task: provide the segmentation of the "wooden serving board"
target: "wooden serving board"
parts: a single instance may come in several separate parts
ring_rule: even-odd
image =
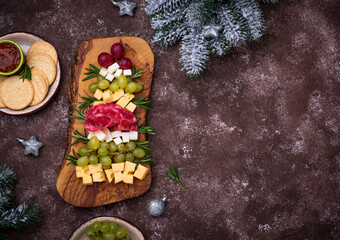
[[[143,69],[144,73],[141,78],[144,82],[142,91],[136,94],[135,98],[148,97],[150,92],[151,85],[154,66],[154,56],[152,50],[145,40],[137,37],[111,37],[107,38],[92,39],[81,43],[78,47],[71,61],[69,76],[69,88],[68,93],[69,95],[70,115],[74,115],[76,101],[82,101],[78,94],[85,95],[84,90],[88,93],[90,93],[88,89],[89,85],[97,80],[96,78],[83,82],[82,79],[87,76],[84,74],[91,63],[101,69],[96,59],[101,52],[106,52],[110,53],[110,48],[113,43],[120,42],[125,48],[125,57],[129,57],[136,69]],[[80,143],[73,145],[71,144],[75,139],[72,138],[73,128],[83,133],[84,131],[84,124],[75,119],[70,119],[68,130],[68,138],[64,160],[63,161],[57,177],[56,184],[57,190],[61,197],[68,203],[80,207],[92,207],[104,205],[136,197],[148,191],[151,185],[151,168],[143,182],[135,178],[133,185],[122,183],[114,184],[113,181],[110,185],[107,181],[87,186],[83,185],[81,177],[76,179],[75,166],[66,164],[70,161],[65,160],[74,148],[76,152],[84,144]],[[144,121],[146,117],[146,109],[137,107],[134,113],[135,116],[140,118],[139,124]],[[144,134],[139,134],[139,140],[144,142],[146,138]]]

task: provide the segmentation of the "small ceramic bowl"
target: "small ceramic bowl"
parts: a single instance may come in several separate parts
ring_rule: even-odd
[[[17,49],[19,50],[20,54],[21,57],[20,62],[17,68],[10,72],[0,72],[0,75],[9,76],[14,74],[20,70],[24,62],[24,56],[23,51],[20,46],[16,42],[9,40],[0,40],[0,44],[3,43],[10,43],[16,46]]]
[[[87,240],[90,238],[86,237],[86,229],[90,226],[96,221],[107,222],[114,222],[121,227],[123,227],[127,232],[127,236],[129,240],[145,240],[145,238],[139,229],[127,221],[118,217],[99,217],[92,219],[84,223],[75,230],[69,239],[70,240]]]

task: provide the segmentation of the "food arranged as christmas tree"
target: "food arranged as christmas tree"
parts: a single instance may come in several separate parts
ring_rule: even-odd
[[[85,54],[89,64],[82,64],[82,74],[77,83],[81,86],[76,103],[74,111],[71,117],[72,139],[66,156],[67,164],[62,166],[62,171],[67,168],[74,169],[73,175],[77,178],[73,184],[75,189],[71,191],[87,191],[86,188],[94,187],[99,188],[103,191],[112,194],[104,204],[117,201],[113,196],[118,193],[113,190],[118,188],[119,192],[128,192],[126,196],[119,194],[119,200],[135,196],[132,192],[142,185],[146,185],[145,190],[139,191],[138,195],[146,191],[151,183],[151,176],[143,183],[150,172],[149,164],[153,161],[151,155],[153,151],[149,143],[145,138],[145,134],[150,135],[154,134],[152,127],[145,124],[146,109],[150,109],[151,101],[148,96],[152,79],[145,79],[143,75],[146,69],[137,68],[132,60],[125,55],[130,54],[140,67],[142,55],[136,55],[135,51],[132,51],[129,44],[121,42],[112,42],[109,48],[98,46],[105,52],[96,52],[92,49]],[[61,185],[57,182],[57,188],[62,197],[65,191],[61,190],[69,187],[64,178]],[[102,39],[106,44],[109,39]],[[152,73],[147,69],[150,77]],[[84,187],[79,186],[79,181]],[[144,62],[146,66],[150,64]],[[101,188],[100,184],[104,184]],[[60,180],[60,173],[58,179]]]

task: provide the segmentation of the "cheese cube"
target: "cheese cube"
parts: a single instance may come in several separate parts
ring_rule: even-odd
[[[99,100],[101,100],[103,96],[103,92],[99,89],[97,89],[94,95],[95,98]]]
[[[108,67],[108,71],[109,73],[113,73],[116,72],[117,69],[118,71],[119,67],[118,63],[115,63],[113,64]]]
[[[128,69],[123,71],[123,75],[127,76],[131,76],[132,74],[132,73],[131,69]]]
[[[117,145],[123,142],[121,138],[119,137],[118,137],[113,140],[116,144]]]
[[[130,134],[129,139],[132,140],[138,140],[138,132],[136,131],[130,131],[129,134]]]
[[[133,184],[133,174],[122,174],[122,178],[124,183],[131,184]]]
[[[103,95],[103,103],[106,103],[104,104],[109,103],[110,103],[114,102],[114,98],[112,94],[108,93],[110,94],[105,96],[105,97]],[[103,94],[105,95],[105,93]]]
[[[89,139],[91,139],[91,137],[95,136],[95,132],[90,132],[89,130],[89,133],[87,137]]]
[[[107,135],[106,140],[107,143],[111,142],[113,139],[111,135]]]
[[[129,134],[130,136],[129,132],[122,132],[122,141],[125,143],[129,142]]]
[[[120,99],[124,94],[125,93],[123,89],[119,89],[118,91],[114,92],[114,94],[112,96],[114,101],[116,101]]]
[[[101,172],[99,172],[92,174],[93,182],[104,182],[105,180],[105,175],[103,171]]]
[[[115,163],[111,164],[113,172],[120,172],[124,171],[125,166],[125,162],[121,162],[123,163]]]
[[[121,97],[123,98],[120,98],[118,102],[116,104],[122,107],[122,108],[126,108],[124,107],[129,103],[129,99],[128,101],[125,97]]]
[[[93,106],[100,105],[100,104],[104,104],[104,102],[102,101],[94,101],[93,104]]]
[[[114,75],[115,77],[116,78],[117,78],[122,74],[123,70],[121,69],[117,69]]]
[[[108,68],[102,67],[99,73],[101,75],[105,77],[106,76],[108,72]]]
[[[109,91],[105,91],[102,96],[104,104],[105,103],[109,103],[105,101],[107,100],[106,99],[110,97],[111,96]]]
[[[107,128],[105,128],[101,130],[106,136],[105,139],[108,139],[106,138],[111,137],[111,133],[109,129]]]
[[[85,176],[90,175],[89,170],[89,169],[88,165],[84,166],[76,166],[76,176],[77,178],[81,178]]]
[[[99,141],[102,141],[106,139],[106,134],[101,130],[97,130],[99,131],[94,132],[97,137]]]
[[[139,164],[134,174],[134,177],[139,178],[137,179],[143,180],[147,174],[149,170],[148,168],[140,164]]]
[[[133,94],[129,93],[125,93],[123,97],[127,99],[129,101],[130,101],[136,96]]]
[[[112,133],[111,131],[111,136],[114,138],[122,136],[121,134],[123,133],[120,131],[113,131]]]
[[[114,74],[110,73],[108,73],[105,78],[111,82],[114,78]]]
[[[136,167],[136,163],[126,161],[125,164],[125,165],[124,169],[123,174],[127,174],[132,173],[134,172]]]
[[[114,178],[114,174],[113,169],[106,169],[105,172],[107,178],[109,182],[110,184]]]
[[[97,164],[92,164],[88,165],[89,167],[89,172],[90,174],[94,174],[98,172],[103,172],[102,165],[103,164],[99,163]]]
[[[92,176],[90,175],[85,175],[87,176],[83,176],[82,180],[83,178],[83,184],[86,185],[93,185]]]
[[[115,183],[118,183],[123,181],[123,177],[122,172],[114,172],[114,175]]]
[[[128,110],[133,113],[136,108],[136,105],[134,103],[130,102],[125,108]]]

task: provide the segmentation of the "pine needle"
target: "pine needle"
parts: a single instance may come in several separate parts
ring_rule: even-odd
[[[142,163],[151,164],[154,162],[154,159],[151,158],[152,155],[150,154],[148,155],[143,158],[137,160],[134,162],[138,164],[137,165]]]
[[[151,109],[150,106],[152,103],[151,99],[139,98],[135,99],[134,98],[131,102],[138,106],[149,110]]]
[[[11,188],[14,184],[16,180],[16,174],[13,169],[6,166],[6,165],[4,166],[0,166],[0,188]]]
[[[178,184],[179,184],[183,191],[184,189],[184,188],[179,178],[179,174],[177,169],[174,165],[170,165],[169,168],[168,172],[167,170],[167,175],[170,179],[174,181]]]
[[[64,160],[67,160],[71,162],[67,163],[67,166],[71,164],[76,165],[77,165],[77,160],[82,156],[78,153],[75,153],[75,151],[73,148],[72,151],[73,155],[69,154],[68,153],[68,157]]]
[[[89,75],[83,79],[82,80],[82,81],[86,81],[96,77],[98,76],[100,71],[97,67],[92,64],[91,65],[90,63],[89,68],[85,68],[86,71],[87,69],[87,72],[83,74],[87,75]]]
[[[141,69],[136,70],[136,68],[134,65],[133,69],[133,73],[130,77],[133,79],[138,79],[143,82],[145,81],[142,80],[138,78],[145,72]]]
[[[73,118],[79,120],[80,122],[84,122],[85,120],[85,113],[82,113],[80,110],[76,109],[75,110],[75,116],[71,115],[68,117]]]
[[[84,101],[81,102],[77,101],[78,104],[76,106],[82,113],[86,113],[88,109],[92,106],[94,101],[98,101],[97,100],[96,98],[91,96],[85,91],[84,92],[87,96],[87,97],[85,96],[81,96],[79,93],[79,97]]]
[[[154,150],[151,148],[150,143],[149,141],[132,141],[135,142],[136,146],[137,146],[142,149],[149,153],[152,153]]]
[[[139,125],[137,130],[139,133],[143,133],[149,135],[156,135],[155,131],[154,133],[151,123],[150,125],[144,125],[144,121],[141,125]]]
[[[32,68],[33,70],[34,66],[31,68],[30,68],[28,64],[25,64],[23,71],[20,74],[20,78],[18,79],[22,79],[24,82],[24,78],[25,79],[31,80],[31,70]]]
[[[82,134],[77,130],[73,128],[74,131],[72,137],[76,138],[76,140],[71,144],[73,145],[78,143],[81,142],[85,144],[86,144],[90,141],[89,140],[86,136],[86,131],[84,128],[84,134]]]

